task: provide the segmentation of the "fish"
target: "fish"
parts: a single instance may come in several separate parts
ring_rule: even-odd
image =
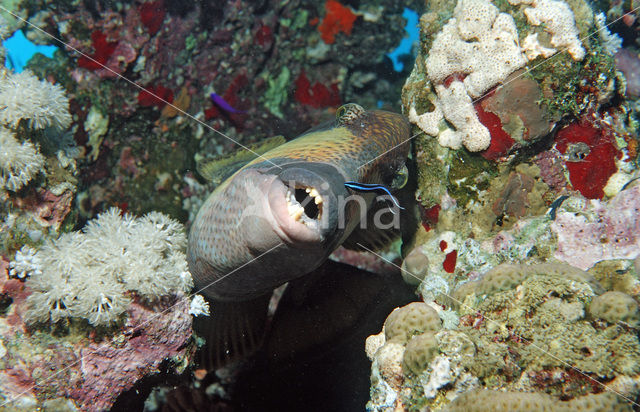
[[[366,184],[358,182],[345,182],[345,186],[356,191],[380,191],[387,194],[387,195],[398,209],[404,209],[388,188],[382,185],[374,184]]]
[[[248,112],[237,109],[232,106],[221,96],[215,93],[211,93],[210,96],[211,99],[214,104],[223,110],[228,113],[235,114],[244,114]]]
[[[297,138],[269,150],[242,166],[212,191],[199,210],[190,228],[187,250],[187,260],[196,290],[211,301],[213,315],[219,321],[209,337],[215,341],[216,351],[229,358],[251,352],[258,346],[269,300],[274,289],[315,270],[355,231],[375,199],[375,193],[358,194],[354,202],[354,191],[346,186],[346,182],[380,185],[394,189],[399,175],[406,171],[405,163],[410,149],[409,139],[410,125],[403,115],[380,110],[368,111],[352,103],[341,106],[336,112],[336,120],[310,130]],[[245,325],[240,329],[229,330],[230,324]]]

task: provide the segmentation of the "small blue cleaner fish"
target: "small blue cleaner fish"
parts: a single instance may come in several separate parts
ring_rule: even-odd
[[[335,122],[314,129],[293,140],[272,149],[242,167],[214,190],[201,207],[190,229],[188,247],[188,263],[197,290],[212,300],[212,319],[218,321],[216,326],[210,327],[209,342],[224,359],[246,354],[254,350],[260,339],[259,325],[266,317],[266,306],[274,288],[311,272],[323,263],[332,252],[345,241],[360,222],[360,218],[374,201],[375,192],[361,196],[366,202],[340,202],[352,195],[344,184],[348,182],[394,188],[399,175],[406,174],[405,162],[409,151],[409,123],[402,115],[384,111],[366,111],[356,104],[348,104],[338,108]],[[215,359],[212,363],[219,364],[222,359]]]
[[[376,184],[367,184],[355,182],[345,182],[346,187],[356,191],[368,192],[371,191],[378,192],[382,192],[386,193],[389,198],[391,199],[395,206],[400,209],[404,209],[399,203],[397,199],[393,196],[390,190],[386,187],[382,185]],[[390,209],[394,214],[393,209]]]

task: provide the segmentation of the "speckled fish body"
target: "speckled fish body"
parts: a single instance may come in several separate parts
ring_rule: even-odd
[[[341,202],[352,194],[343,185],[348,181],[389,185],[404,165],[409,149],[409,124],[402,115],[383,111],[367,111],[356,105],[345,105],[339,109],[336,121],[327,127],[318,128],[271,150],[244,166],[214,190],[198,212],[189,234],[188,261],[197,289],[211,298],[223,301],[242,301],[269,293],[275,287],[313,271],[346,239],[357,224],[361,215],[360,205],[356,202]],[[374,196],[368,196],[366,202],[370,204]]]

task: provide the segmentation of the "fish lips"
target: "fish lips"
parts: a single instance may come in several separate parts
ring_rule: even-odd
[[[269,201],[273,215],[280,227],[287,237],[296,242],[309,243],[325,242],[334,238],[339,229],[338,224],[340,215],[338,197],[342,194],[343,196],[348,194],[344,188],[343,178],[334,167],[328,166],[331,170],[325,170],[327,166],[315,167],[311,164],[285,165],[277,174],[273,187],[269,192]]]

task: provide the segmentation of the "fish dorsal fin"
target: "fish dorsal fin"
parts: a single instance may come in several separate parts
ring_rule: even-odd
[[[285,143],[286,139],[281,135],[268,138],[256,143],[248,145],[234,152],[197,162],[196,168],[199,174],[204,178],[216,184],[219,184],[238,170],[256,158],[256,154],[261,155],[272,149]]]

